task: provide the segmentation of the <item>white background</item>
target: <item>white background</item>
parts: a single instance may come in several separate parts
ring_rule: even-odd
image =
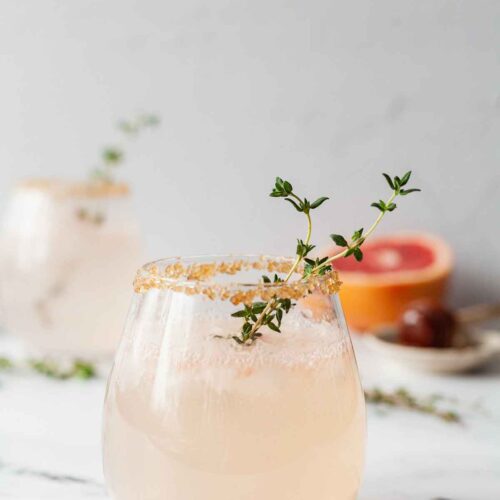
[[[4,204],[9,190],[20,176],[59,175],[83,178],[94,164],[100,147],[117,138],[112,125],[119,118],[144,109],[160,113],[163,127],[134,142],[121,176],[132,183],[149,259],[168,255],[219,252],[246,252],[293,253],[296,237],[303,235],[304,223],[288,204],[266,197],[276,174],[288,178],[307,196],[333,195],[332,201],[316,214],[316,242],[326,244],[328,234],[368,225],[376,213],[368,204],[387,193],[380,171],[398,174],[411,168],[423,193],[401,199],[400,209],[388,219],[383,230],[418,229],[442,234],[456,249],[458,264],[453,296],[455,302],[493,300],[500,292],[499,238],[500,189],[500,1],[380,0],[376,2],[262,0],[160,1],[131,0],[83,1],[1,0],[0,11],[0,209]]]

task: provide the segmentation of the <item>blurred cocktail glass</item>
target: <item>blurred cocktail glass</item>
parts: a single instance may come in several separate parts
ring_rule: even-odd
[[[285,283],[265,283],[260,279],[263,273],[283,275],[291,268],[292,260],[284,258],[228,256],[166,260],[144,266],[137,275],[134,295],[126,326],[108,385],[104,419],[104,466],[107,485],[113,500],[354,500],[361,482],[365,436],[365,407],[353,350],[336,291],[339,285],[335,271],[305,283],[299,279]],[[230,316],[247,304],[271,298],[289,300],[297,304],[283,317],[280,334],[264,326],[261,336],[249,345],[239,343],[232,338],[240,333],[242,318]],[[300,300],[313,291],[319,292],[313,301]]]
[[[118,183],[82,183],[43,179],[25,181],[14,190],[6,211],[0,246],[0,291],[1,317],[8,333],[21,337],[31,352],[44,355],[74,356],[99,359],[113,354],[121,334],[123,318],[130,296],[130,284],[141,256],[141,244],[138,228],[131,204],[131,197],[127,185]]]

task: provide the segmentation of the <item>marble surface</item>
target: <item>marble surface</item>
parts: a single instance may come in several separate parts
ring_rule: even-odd
[[[402,386],[421,396],[438,393],[457,400],[448,402],[446,406],[459,412],[464,418],[463,424],[445,423],[433,417],[392,409],[385,411],[370,406],[368,413],[368,438],[366,472],[359,500],[497,500],[500,496],[500,360],[481,373],[453,378],[418,375],[380,362],[356,339],[356,349],[365,387],[381,386],[387,389]],[[58,500],[107,499],[102,476],[100,441],[101,411],[105,388],[104,379],[85,381],[52,381],[31,373],[0,373],[0,498],[4,500],[22,499],[27,500],[45,499]],[[0,353],[16,351],[16,344],[3,336],[0,340]]]

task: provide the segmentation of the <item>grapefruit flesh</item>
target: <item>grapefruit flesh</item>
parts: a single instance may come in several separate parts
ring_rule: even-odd
[[[449,246],[442,240],[430,234],[408,234],[390,235],[369,240],[362,246],[364,257],[361,262],[357,262],[353,256],[336,260],[333,264],[342,282],[340,297],[348,324],[353,330],[366,331],[385,325],[394,325],[400,316],[410,303],[420,299],[431,299],[439,303],[443,302],[452,266],[452,253]],[[328,249],[327,254],[332,255],[338,252],[338,247]]]
[[[340,271],[345,272],[352,272],[374,274],[394,273],[402,271],[424,269],[432,265],[435,259],[433,250],[420,242],[414,241],[396,241],[392,242],[384,241],[377,241],[372,244],[368,243],[363,247],[364,257],[362,261],[358,263],[353,257],[341,259],[335,262],[335,268]]]

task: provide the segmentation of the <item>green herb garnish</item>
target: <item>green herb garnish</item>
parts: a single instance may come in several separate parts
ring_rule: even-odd
[[[361,247],[366,240],[375,230],[385,215],[389,212],[394,211],[397,207],[394,201],[397,196],[403,196],[421,190],[417,189],[403,189],[411,178],[411,170],[402,177],[396,176],[392,178],[387,174],[383,174],[392,191],[390,197],[385,201],[374,202],[371,206],[376,207],[380,213],[370,228],[365,233],[363,228],[356,230],[349,240],[339,234],[331,234],[331,238],[337,245],[343,249],[331,257],[327,257],[312,259],[307,256],[316,247],[311,244],[312,225],[311,212],[330,198],[322,196],[311,202],[306,198],[302,198],[296,194],[290,182],[277,177],[270,197],[282,198],[293,206],[296,211],[304,214],[307,220],[307,232],[304,240],[298,238],[297,243],[295,260],[286,277],[282,279],[275,275],[272,281],[267,275],[263,277],[263,283],[280,282],[287,282],[300,265],[303,264],[302,280],[306,280],[314,276],[323,275],[333,270],[331,264],[335,259],[346,258],[352,255],[358,262],[364,258]],[[293,305],[289,299],[279,299],[275,297],[267,302],[255,302],[232,314],[233,317],[241,317],[244,321],[239,335],[232,337],[239,344],[251,344],[263,334],[258,330],[265,326],[276,332],[280,332],[281,322],[284,314],[288,313]]]
[[[106,146],[101,152],[101,165],[94,169],[92,173],[92,181],[105,182],[109,183],[114,182],[113,170],[125,162],[125,153],[123,147],[117,146]],[[136,136],[145,129],[159,126],[160,120],[158,116],[151,114],[142,114],[130,120],[123,120],[118,123],[118,129],[128,137]]]
[[[14,365],[13,365],[12,361],[8,358],[3,356],[0,356],[0,370],[7,370],[12,369]]]
[[[89,379],[97,377],[97,370],[93,364],[87,361],[77,359],[72,361],[71,364],[60,364],[53,360],[45,359],[38,360],[34,359],[25,362],[15,363],[10,359],[4,356],[0,356],[0,370],[8,370],[16,368],[23,368],[26,364],[31,368],[38,373],[48,377],[61,380],[65,380],[73,378],[80,379]]]
[[[106,146],[101,152],[100,165],[92,170],[90,177],[91,183],[104,184],[111,184],[115,182],[114,173],[115,169],[124,163],[125,159],[125,155],[124,148],[120,146]],[[122,120],[118,124],[118,129],[128,138],[136,136],[146,128],[152,128],[160,124],[160,120],[158,116],[151,114],[142,114],[129,121]],[[101,211],[93,211],[83,207],[79,207],[76,211],[76,216],[80,221],[89,222],[97,226],[101,225],[105,222],[106,218],[105,214]]]
[[[76,360],[67,368],[63,368],[53,361],[47,360],[31,360],[29,363],[32,369],[41,374],[54,379],[65,380],[73,378],[80,379],[88,379],[96,377],[97,372],[93,364],[82,360]]]
[[[432,396],[423,400],[419,400],[414,396],[410,394],[408,390],[400,388],[392,392],[386,392],[378,388],[374,388],[370,390],[365,390],[365,398],[368,403],[407,409],[435,416],[446,422],[457,423],[461,421],[459,414],[453,411],[445,410],[440,409],[436,404],[437,398]]]
[[[118,123],[118,128],[124,133],[131,136],[136,135],[144,129],[157,126],[160,124],[160,120],[158,116],[153,114],[141,114],[130,120],[123,120]]]

